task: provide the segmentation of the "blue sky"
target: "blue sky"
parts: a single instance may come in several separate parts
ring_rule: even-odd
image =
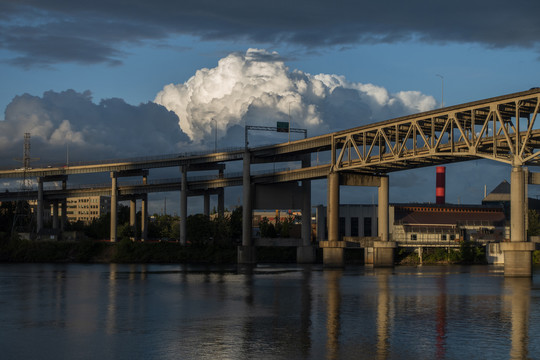
[[[125,157],[213,147],[211,117],[219,120],[219,144],[225,146],[238,143],[239,126],[248,122],[278,120],[287,115],[279,99],[267,100],[271,94],[293,98],[293,116],[298,126],[305,126],[314,134],[417,112],[419,108],[396,95],[402,91],[433,108],[441,105],[441,74],[444,79],[444,105],[453,105],[528,89],[540,85],[539,39],[540,25],[535,16],[540,5],[529,1],[506,2],[494,0],[487,9],[481,1],[455,1],[450,4],[419,0],[405,2],[394,0],[376,2],[356,1],[276,1],[270,2],[236,1],[115,1],[76,2],[63,0],[1,0],[0,5],[0,128],[0,166],[11,166],[13,157],[20,157],[24,131],[32,132],[33,149],[40,153],[42,162],[59,162],[69,141],[72,159],[94,157]],[[509,176],[501,165],[475,162],[449,166],[449,178],[470,168],[470,172],[492,174],[485,179],[471,176],[471,184],[448,189],[448,201],[478,202],[485,184],[489,190]],[[290,93],[280,82],[274,89],[267,84],[246,82],[242,72],[228,74],[223,60],[236,67],[256,62],[251,72],[264,71],[284,77],[291,83],[323,84],[327,94],[325,99]],[[417,178],[405,197],[403,189],[394,188],[394,201],[434,201],[422,192],[424,186],[432,186],[432,169],[395,175],[401,184]],[[249,91],[239,92],[227,99],[220,93],[209,99],[185,100],[185,94],[221,86],[216,79],[253,87],[258,103],[248,101]],[[152,103],[168,84],[172,84],[179,94],[169,95],[167,109]],[[250,109],[216,115],[227,102],[237,101]],[[381,91],[401,102],[399,107],[373,103]],[[358,202],[371,202],[371,190],[355,197]],[[106,136],[107,133],[123,133],[127,127],[135,129],[120,137]],[[329,84],[340,76],[339,93]],[[205,68],[212,70],[205,78],[198,71]],[[206,106],[211,99],[214,105],[212,109]],[[229,203],[237,202],[234,193]],[[286,139],[263,139],[278,142]],[[370,83],[377,89],[366,89]],[[356,113],[365,118],[354,119]],[[144,149],[135,144],[145,143]]]

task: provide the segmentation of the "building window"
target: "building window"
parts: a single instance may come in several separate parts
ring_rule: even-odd
[[[453,234],[450,235],[450,240],[455,240],[455,235]]]
[[[357,237],[359,234],[359,221],[358,217],[351,217],[351,227],[350,232],[351,236]]]
[[[364,236],[367,237],[371,237],[372,235],[372,218],[370,217],[365,217],[364,220]]]
[[[447,235],[446,234],[442,234],[441,236],[441,240],[444,241],[448,240],[447,239]]]
[[[340,217],[339,220],[339,239],[341,240],[344,235],[345,237],[345,217]]]
[[[417,239],[417,234],[412,234],[411,233],[410,238],[412,241],[416,241]]]

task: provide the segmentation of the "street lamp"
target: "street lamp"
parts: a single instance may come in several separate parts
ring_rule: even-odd
[[[444,106],[444,77],[442,75],[438,74],[435,75],[441,78],[441,108],[445,107]]]
[[[217,120],[214,118],[211,119],[214,121],[215,132],[214,130],[215,134],[215,147],[214,151],[217,152]]]

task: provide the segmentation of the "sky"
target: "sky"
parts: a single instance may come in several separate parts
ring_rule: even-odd
[[[536,17],[540,3],[518,0],[509,5],[507,1],[466,1],[440,2],[419,0],[353,1],[239,1],[97,0],[90,2],[63,0],[0,0],[0,167],[16,168],[21,165],[13,159],[22,157],[24,132],[30,132],[35,166],[88,160],[123,158],[205,150],[243,145],[245,124],[275,126],[275,121],[291,121],[293,127],[306,128],[311,136],[428,110],[540,87],[540,24]],[[484,193],[510,177],[509,167],[487,161],[475,161],[447,166],[447,201],[453,203],[479,203]],[[390,174],[390,202],[435,202],[435,168],[428,168]],[[343,187],[341,198],[344,203],[376,203],[376,189]],[[165,196],[169,214],[178,211],[179,194],[170,193],[151,196],[150,212],[163,212]],[[249,142],[255,145],[288,141],[282,134],[253,134]],[[326,202],[326,181],[313,182],[313,205]],[[240,205],[241,189],[227,189],[226,207]],[[189,200],[191,212],[202,211],[202,198]],[[178,177],[177,172],[152,171],[150,177]],[[529,187],[530,196],[538,196],[540,190]],[[226,165],[232,172],[238,165]]]

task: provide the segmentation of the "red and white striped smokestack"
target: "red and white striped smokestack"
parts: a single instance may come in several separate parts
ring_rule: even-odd
[[[437,166],[439,167],[436,167],[436,204],[445,204],[445,167],[441,166]]]

